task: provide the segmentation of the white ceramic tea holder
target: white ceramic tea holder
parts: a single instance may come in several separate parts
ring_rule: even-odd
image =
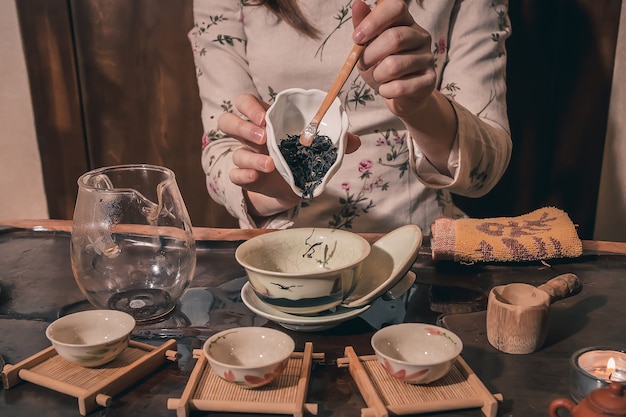
[[[299,135],[314,115],[327,93],[317,89],[306,90],[299,88],[285,89],[277,95],[273,104],[266,112],[267,143],[269,154],[273,159],[277,170],[298,196],[303,197],[303,190],[296,185],[292,171],[279,149],[279,145],[282,140],[288,139],[288,135]],[[323,192],[329,179],[334,175],[342,163],[347,143],[347,135],[349,124],[348,116],[339,99],[336,98],[320,123],[318,134],[328,136],[337,149],[337,157],[334,163],[328,170],[321,181],[312,192],[312,196],[316,197]]]

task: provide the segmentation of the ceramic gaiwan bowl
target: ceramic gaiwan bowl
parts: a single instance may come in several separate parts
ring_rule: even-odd
[[[130,314],[115,310],[89,310],[66,315],[56,320],[48,326],[45,333],[59,355],[67,361],[86,367],[95,367],[103,365],[115,359],[128,345],[131,333],[137,323]]]
[[[394,377],[411,384],[426,384],[438,380],[447,374],[451,367],[453,360],[461,353],[463,346],[462,342],[458,336],[449,330],[433,325],[421,323],[404,323],[385,327],[375,333],[370,341],[378,360],[387,373]]]
[[[241,327],[222,331],[210,337],[203,346],[203,351],[213,371],[220,377],[225,380],[246,388],[254,388],[269,384],[282,374],[295,347],[294,340],[282,331],[263,327]]]
[[[267,143],[269,154],[273,158],[276,168],[280,174],[298,196],[311,198],[316,197],[323,192],[328,181],[336,172],[342,163],[347,141],[346,135],[349,127],[348,115],[337,97],[322,119],[318,127],[318,135],[328,137],[336,150],[336,160],[329,166],[315,162],[315,166],[319,167],[324,165],[325,169],[316,170],[314,175],[300,173],[303,163],[293,163],[292,158],[288,157],[292,164],[290,164],[281,151],[281,142],[288,140],[290,136],[299,135],[315,114],[326,95],[324,91],[312,89],[308,90],[297,88],[285,89],[277,95],[273,104],[266,112],[266,119]],[[313,150],[312,157],[318,157],[325,153],[316,148],[315,140],[309,149]],[[311,183],[309,176],[316,180],[313,185],[305,185]]]
[[[327,310],[340,304],[355,285],[361,273],[363,263],[370,253],[371,248],[369,242],[357,234],[337,229],[307,227],[281,230],[259,235],[239,245],[235,252],[235,259],[246,271],[251,286],[260,300],[280,311],[295,314],[313,314]]]

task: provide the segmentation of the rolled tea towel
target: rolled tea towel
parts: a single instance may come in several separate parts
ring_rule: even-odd
[[[545,207],[517,217],[506,217],[479,219],[468,218],[456,219],[443,217],[434,221],[431,228],[431,239],[432,257],[436,260],[449,260],[471,262],[491,262],[528,261],[581,256],[582,252],[582,244],[575,227],[567,213],[554,207]]]

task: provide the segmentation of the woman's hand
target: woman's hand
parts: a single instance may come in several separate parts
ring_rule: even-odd
[[[437,76],[435,70],[431,35],[417,24],[410,13],[404,0],[383,0],[372,10],[362,1],[354,1],[352,9],[354,30],[353,39],[355,43],[367,45],[357,66],[363,79],[382,96],[391,112],[403,120],[412,136],[428,159],[442,172],[447,172],[447,161],[456,133],[456,118],[452,106],[436,89]]]
[[[268,154],[266,143],[265,112],[270,105],[251,95],[245,94],[237,98],[235,105],[238,111],[247,118],[247,120],[233,113],[223,113],[218,120],[218,128],[227,135],[239,140],[244,146],[233,152],[233,162],[236,166],[229,174],[230,181],[243,188],[247,199],[249,212],[256,217],[266,217],[289,209],[297,205],[300,199],[275,169],[274,161]]]
[[[274,160],[269,156],[266,143],[265,114],[270,105],[250,94],[243,94],[237,98],[235,105],[237,109],[245,118],[240,117],[233,113],[223,113],[218,120],[218,128],[227,135],[240,141],[244,146],[233,152],[233,162],[236,166],[229,174],[229,179],[235,184],[243,188],[247,199],[249,212],[256,217],[266,217],[294,208],[300,201],[300,197],[296,195],[275,168]],[[356,135],[348,133],[347,153],[354,152],[360,145],[360,140]]]
[[[353,5],[353,22],[355,29],[353,36],[355,43],[368,44],[357,67],[365,81],[386,99],[390,110],[399,117],[408,114],[417,107],[422,107],[425,101],[436,88],[436,77],[433,54],[431,50],[432,39],[429,33],[416,24],[408,9],[404,0],[386,0],[381,2],[371,11],[363,1],[355,1]]]

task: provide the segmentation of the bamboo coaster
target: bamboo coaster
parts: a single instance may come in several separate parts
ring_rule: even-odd
[[[382,367],[374,355],[358,357],[351,346],[345,348],[345,358],[338,358],[337,363],[339,367],[348,367],[368,407],[361,410],[361,417],[386,417],[390,415],[404,415],[472,408],[480,408],[486,417],[495,417],[497,410],[497,399],[501,401],[501,396],[491,394],[463,359],[459,356],[455,361],[449,373],[438,381],[424,385],[414,385],[405,383],[389,375]]]
[[[180,398],[169,398],[166,407],[171,410],[176,410],[177,417],[187,417],[190,410],[196,410],[226,412],[290,414],[296,417],[303,417],[305,412],[316,415],[318,410],[317,404],[305,403],[311,369],[312,360],[324,360],[324,353],[313,353],[312,342],[306,342],[304,352],[294,352],[290,358],[287,367],[279,377],[266,386],[252,389],[248,389],[223,380],[213,372],[202,350],[197,349],[192,352],[197,360],[188,382]]]
[[[163,364],[165,360],[177,361],[176,341],[172,339],[157,347],[131,340],[128,347],[114,360],[100,367],[88,368],[77,365],[67,361],[59,356],[55,349],[51,346],[15,365],[5,365],[1,374],[4,388],[9,389],[23,381],[27,381],[77,398],[80,415],[84,416],[99,406],[107,407],[111,405],[112,397],[118,394]]]

